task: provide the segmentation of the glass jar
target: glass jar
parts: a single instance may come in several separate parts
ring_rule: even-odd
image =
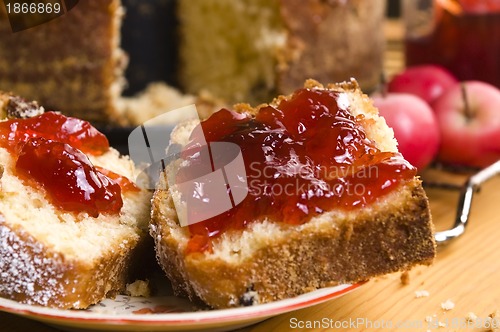
[[[500,88],[500,0],[403,0],[403,16],[406,27],[405,54],[407,66],[422,64],[436,64],[444,66],[457,76],[461,80],[479,80],[488,82]]]

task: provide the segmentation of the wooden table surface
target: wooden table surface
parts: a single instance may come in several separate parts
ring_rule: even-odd
[[[276,317],[244,330],[248,332],[273,331],[286,331],[294,321],[310,321],[326,319],[338,322],[333,324],[349,324],[353,321],[358,322],[348,330],[360,331],[369,330],[381,330],[373,327],[389,327],[391,323],[393,327],[382,330],[396,330],[423,331],[438,329],[444,331],[487,331],[487,322],[489,315],[500,309],[500,178],[495,178],[485,185],[474,199],[469,227],[463,236],[438,251],[436,261],[432,266],[416,268],[409,273],[409,285],[404,285],[401,281],[401,274],[395,274],[372,280],[355,291],[335,300],[309,308]],[[440,230],[449,228],[454,220],[458,194],[454,192],[432,189],[427,189],[436,228]],[[476,315],[477,328],[465,325],[470,312]],[[455,307],[450,310],[444,310],[441,305],[449,300]],[[426,297],[416,296],[426,290],[430,294]],[[326,327],[308,331],[328,331]],[[400,328],[395,327],[400,324]]]
[[[400,273],[372,280],[353,292],[341,297],[319,305],[275,317],[240,331],[250,332],[287,331],[300,324],[311,324],[315,321],[328,322],[320,328],[294,329],[312,331],[351,330],[356,331],[372,330],[445,331],[488,331],[488,316],[500,308],[500,178],[497,177],[483,186],[473,203],[470,224],[464,236],[449,245],[439,250],[435,263],[429,267],[417,267],[409,273],[409,284],[405,285],[401,282]],[[433,189],[427,189],[436,228],[439,230],[448,228],[453,223],[458,196],[458,192]],[[27,319],[0,312],[0,331],[19,332],[24,331],[51,332],[59,331],[54,328]],[[402,56],[389,41],[388,52],[392,52],[389,61],[395,62],[388,65],[392,71],[402,64],[397,59]],[[441,306],[447,302],[455,307],[447,311]],[[396,30],[390,29],[391,36],[400,36],[396,25]],[[472,317],[471,312],[478,318],[467,323],[466,317]],[[429,296],[416,296],[427,292]]]

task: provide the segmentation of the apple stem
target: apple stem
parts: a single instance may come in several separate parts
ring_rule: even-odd
[[[465,116],[468,122],[473,118],[472,110],[471,110],[468,98],[466,86],[464,82],[463,83],[462,81],[461,86],[462,97],[464,105]]]

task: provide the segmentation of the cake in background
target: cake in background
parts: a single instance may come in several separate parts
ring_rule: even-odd
[[[197,95],[185,94],[174,87],[162,82],[152,82],[143,90],[133,96],[123,96],[118,99],[117,106],[121,113],[123,119],[132,125],[141,125],[147,121],[151,125],[153,120],[156,125],[175,124],[179,120],[174,117],[158,117],[165,113],[188,105],[195,104],[199,115],[202,119],[206,118],[216,111],[227,106],[224,101],[213,96],[205,90],[201,91]],[[172,122],[168,123],[160,122],[167,119]]]
[[[206,88],[214,95],[225,99],[229,102],[250,101],[255,103],[267,100],[277,93],[288,93],[301,86],[306,77],[325,82],[347,80],[354,76],[366,92],[374,89],[380,77],[384,42],[382,25],[385,12],[385,0],[305,0],[238,0],[178,0],[178,13],[180,36],[180,83],[187,92],[194,93]]]
[[[300,86],[305,78],[314,78],[321,82],[342,81],[354,76],[365,91],[370,92],[377,84],[380,74],[384,42],[382,28],[386,0],[286,0],[236,0],[153,0],[146,2],[135,0],[106,0],[96,1],[82,0],[65,15],[41,25],[15,33],[11,31],[4,7],[0,5],[0,88],[37,101],[48,109],[61,110],[67,115],[79,117],[97,124],[116,126],[135,126],[150,118],[170,110],[172,105],[183,106],[194,98],[197,106],[205,107],[202,113],[211,113],[212,98],[230,104],[241,101],[256,103],[266,100],[278,93],[288,93]],[[123,74],[129,58],[130,64],[126,73],[127,84]],[[147,88],[153,82],[160,82],[163,86],[152,84],[156,88]]]
[[[125,82],[122,74],[126,64],[126,55],[120,48],[120,27],[124,11],[119,0],[106,0],[94,1],[84,0],[64,15],[56,19],[29,29],[13,33],[6,15],[5,6],[0,6],[0,89],[13,92],[26,98],[36,100],[48,109],[60,110],[67,114],[95,122],[104,122],[123,123],[124,119],[120,117],[116,108],[116,98],[120,96]]]
[[[65,15],[41,25],[13,34],[4,7],[0,5],[0,88],[36,100],[48,109],[56,110],[102,125],[136,126],[170,110],[196,103],[202,117],[210,115],[214,107],[223,105],[221,101],[202,91],[195,95],[185,94],[169,84],[174,84],[176,60],[174,55],[177,51],[175,35],[175,1],[153,1],[146,3],[133,0],[110,0],[96,1],[82,0]],[[127,96],[121,93],[128,86],[127,93],[134,96]],[[134,63],[127,67],[129,55]],[[124,75],[126,67],[128,71],[126,83]],[[171,22],[162,24],[161,18]],[[123,43],[126,53],[119,47]],[[165,15],[160,10],[168,11]],[[128,27],[121,26],[129,23]]]

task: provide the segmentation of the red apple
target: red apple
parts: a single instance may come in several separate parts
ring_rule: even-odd
[[[399,150],[405,158],[413,165],[419,169],[425,168],[434,158],[438,152],[440,140],[439,129],[435,116],[430,106],[419,97],[405,93],[390,93],[385,96],[372,96],[374,104],[379,110],[380,114],[384,117],[388,125],[393,128],[395,136],[398,142]]]
[[[451,164],[475,167],[485,167],[500,159],[500,90],[492,85],[477,81],[466,81],[455,85],[435,101],[433,108],[438,120],[441,132],[442,142],[438,157],[441,161]],[[466,109],[465,99],[469,103]],[[463,90],[466,96],[464,99]]]
[[[457,79],[449,72],[445,68],[435,65],[420,65],[418,66],[410,67],[401,73],[393,77],[387,86],[388,92],[408,93],[413,94],[421,98],[430,104],[446,90],[457,83]]]

